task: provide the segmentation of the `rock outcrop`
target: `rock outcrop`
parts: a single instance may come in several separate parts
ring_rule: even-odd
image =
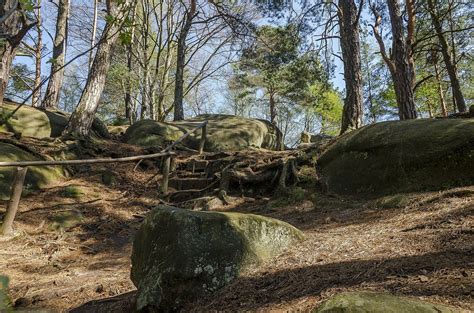
[[[453,308],[442,305],[412,299],[405,297],[399,297],[388,294],[367,292],[349,292],[337,295],[328,300],[319,307],[314,313],[365,313],[369,312],[374,313],[398,313],[403,312],[412,313],[450,313],[461,312]]]
[[[214,291],[229,283],[248,267],[280,254],[285,248],[303,239],[303,233],[285,222],[257,215],[236,213],[204,212],[197,212],[166,206],[160,206],[152,211],[146,218],[136,236],[133,244],[131,277],[138,290],[137,309],[147,308],[152,311],[173,310],[186,301]]]
[[[452,187],[474,184],[474,119],[421,119],[419,120],[393,121],[384,122],[366,126],[343,136],[328,147],[318,160],[317,165],[322,184],[328,191],[343,194],[377,195],[429,190],[436,190]]]
[[[26,105],[23,105],[17,112],[6,121],[3,121],[0,126],[0,132],[10,132],[23,136],[39,138],[55,137],[59,137],[67,124],[69,118],[69,114],[58,110],[43,110]],[[95,118],[92,127],[92,131],[97,135],[104,138],[109,138],[110,136],[105,125],[97,118]],[[0,106],[0,119],[3,119],[11,114],[20,104],[15,103],[5,102]]]
[[[201,115],[195,118],[176,122],[161,122],[149,120],[138,121],[128,128],[124,136],[124,141],[130,144],[146,146],[163,146],[171,142],[175,141],[184,134],[206,120],[208,120],[206,141],[204,150],[209,152],[224,151],[237,151],[252,148],[262,148],[270,150],[281,150],[282,145],[281,140],[281,132],[269,122],[264,120],[252,119],[228,115],[210,114],[206,115]],[[201,132],[197,131],[182,142],[189,148],[194,149],[198,149]]]
[[[42,188],[59,179],[65,175],[64,169],[61,167],[55,167],[48,166],[44,167],[29,167],[28,170],[25,181],[25,185],[29,188]],[[25,150],[18,146],[8,143],[0,142],[0,162],[29,161],[45,159],[40,156],[41,155],[34,154],[30,151]],[[0,167],[0,199],[5,200],[9,198],[10,188],[14,174],[15,168],[11,167]]]

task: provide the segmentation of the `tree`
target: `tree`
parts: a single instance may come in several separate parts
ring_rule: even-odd
[[[277,126],[277,101],[279,96],[283,97],[288,96],[292,88],[291,83],[296,83],[289,80],[291,70],[290,65],[298,58],[298,48],[300,40],[292,26],[282,27],[276,27],[264,26],[257,30],[257,39],[251,47],[244,50],[237,68],[243,83],[249,86],[263,89],[268,101],[271,123]]]
[[[51,65],[50,78],[42,104],[42,108],[55,108],[58,104],[60,91],[63,84],[64,76],[64,65],[66,53],[68,20],[70,3],[69,0],[59,0],[58,7],[58,11],[56,25],[56,31],[53,46],[53,55],[50,61]]]
[[[381,54],[390,71],[397,101],[399,118],[402,120],[407,119],[413,119],[417,117],[414,98],[415,74],[412,46],[414,38],[415,22],[415,9],[414,0],[406,0],[407,23],[406,30],[404,24],[404,18],[398,0],[387,0],[387,4],[391,25],[392,48],[390,54],[387,53],[382,35],[381,34],[379,28],[382,22],[381,8],[375,4],[371,4],[371,9],[375,19],[375,23],[371,25],[375,37],[379,45]]]
[[[359,128],[362,124],[362,117],[363,113],[362,108],[362,81],[361,66],[360,47],[359,22],[363,1],[359,5],[359,10],[357,7],[354,0],[339,0],[338,6],[339,8],[338,12],[340,39],[340,42],[344,67],[344,74],[346,94],[344,100],[344,108],[342,114],[341,134],[345,133],[348,129]]]
[[[443,30],[441,18],[442,14],[441,15],[438,9],[438,0],[427,0],[427,10],[430,14],[432,23],[437,36],[443,57],[444,61],[450,80],[451,86],[457,107],[460,112],[465,112],[467,109],[462,91],[460,85],[457,73],[456,65],[451,55],[449,46]]]
[[[177,47],[177,51],[176,74],[175,82],[174,105],[173,103],[174,111],[174,121],[180,120],[184,120],[184,110],[183,105],[184,91],[183,93],[184,85],[184,68],[186,59],[186,40],[194,18],[196,13],[196,0],[190,0],[190,6],[187,10],[184,24],[181,30],[178,38]]]
[[[106,3],[108,14],[106,20],[106,24],[99,43],[98,42],[97,49],[91,69],[88,75],[87,81],[82,94],[78,105],[72,115],[63,133],[68,134],[82,136],[88,136],[98,107],[100,98],[105,85],[106,76],[110,64],[111,50],[113,45],[119,37],[120,32],[128,14],[130,4],[130,0],[122,0],[115,2],[111,0],[107,0]]]
[[[42,34],[42,28],[41,5],[41,0],[37,0],[36,17],[37,22],[36,26],[37,34],[36,40],[34,48],[35,66],[35,78],[33,91],[32,98],[32,105],[35,107],[39,107],[41,103],[41,90],[40,86],[41,82],[41,72],[42,68],[41,66],[43,45]]]
[[[36,21],[32,22],[30,17],[27,14],[33,10],[33,1],[3,0],[0,5],[0,78],[0,105],[3,101],[3,98],[6,90],[10,72],[11,65],[17,49],[23,38],[30,29],[36,25]]]

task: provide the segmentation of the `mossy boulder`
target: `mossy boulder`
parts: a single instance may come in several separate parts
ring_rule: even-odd
[[[131,278],[138,290],[137,299],[137,309],[147,308],[152,311],[159,310],[173,310],[186,301],[217,290],[230,282],[249,266],[254,265],[279,254],[288,246],[303,240],[303,234],[296,228],[284,222],[270,218],[250,214],[211,212],[197,212],[166,206],[159,206],[146,217],[134,240],[133,246]]]
[[[0,275],[0,312],[9,312],[11,309],[11,301],[8,295],[8,290],[9,278],[6,276]]]
[[[282,146],[281,139],[281,132],[269,122],[264,120],[252,119],[228,115],[211,114],[207,114],[183,121],[171,122],[160,122],[149,120],[138,121],[128,128],[124,136],[124,141],[130,144],[134,144],[144,146],[163,146],[171,142],[175,141],[188,131],[191,130],[204,121],[208,120],[206,141],[204,151],[237,151],[252,148],[262,148],[272,150],[280,150]],[[198,148],[201,135],[201,131],[197,131],[182,142],[188,147],[194,149]]]
[[[62,133],[68,121],[70,114],[57,110],[45,110],[32,107],[24,104],[17,112],[0,126],[0,132],[9,132],[19,134],[23,136],[39,138],[55,137],[59,137]],[[93,132],[101,137],[107,138],[110,137],[106,126],[97,118],[95,118],[92,127]],[[3,102],[0,106],[0,119],[3,119],[11,114],[20,104],[9,102]]]
[[[460,312],[460,310],[446,306],[403,297],[399,297],[388,294],[367,292],[349,292],[337,295],[328,300],[319,307],[315,312],[316,313],[394,313],[398,313],[402,312],[407,313],[451,313]]]
[[[29,167],[27,173],[25,181],[26,187],[30,187],[36,189],[46,187],[51,183],[61,178],[65,175],[64,169],[60,167],[45,166],[47,167]],[[39,155],[35,155],[30,152],[12,144],[0,142],[0,162],[29,161],[45,159]],[[0,167],[0,199],[5,200],[9,198],[10,188],[14,174],[15,168],[11,167]]]
[[[474,184],[474,119],[421,119],[419,120],[391,121],[374,124],[361,128],[343,136],[327,148],[317,161],[317,166],[322,182],[330,192],[345,194],[368,194],[379,195],[428,190],[438,190],[447,188]]]

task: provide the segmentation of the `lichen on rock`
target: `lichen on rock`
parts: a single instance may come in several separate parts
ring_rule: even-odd
[[[124,135],[124,141],[130,144],[134,144],[144,146],[163,146],[170,142],[175,141],[187,132],[191,130],[204,121],[208,121],[207,128],[207,133],[204,151],[237,151],[252,148],[262,148],[270,150],[280,150],[282,146],[281,139],[281,132],[277,128],[267,121],[263,120],[245,118],[230,115],[210,114],[198,116],[194,118],[182,121],[170,122],[161,122],[149,120],[138,121],[128,128]],[[196,149],[199,147],[201,132],[197,131],[182,142],[189,148]]]
[[[287,223],[274,219],[251,214],[210,212],[197,212],[166,206],[159,206],[148,215],[138,232],[133,243],[131,279],[138,288],[137,309],[147,308],[151,310],[172,310],[186,301],[214,291],[228,284],[250,265],[258,264],[279,254],[290,245],[303,240],[303,233]]]

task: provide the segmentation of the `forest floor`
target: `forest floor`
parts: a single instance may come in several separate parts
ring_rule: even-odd
[[[366,200],[317,193],[313,184],[308,183],[302,188],[296,188],[284,197],[237,198],[218,210],[254,213],[281,219],[301,229],[306,235],[305,241],[288,249],[285,253],[262,265],[249,270],[228,286],[207,297],[185,306],[182,311],[310,311],[330,296],[342,291],[355,290],[385,291],[451,305],[467,311],[474,306],[474,186],[435,192],[416,193]],[[117,178],[112,185],[104,185],[101,172],[87,167],[72,178],[40,191],[27,191],[22,198],[16,221],[17,237],[0,242],[0,274],[9,275],[11,295],[16,308],[45,309],[55,312],[73,311],[78,312],[130,312],[133,307],[134,287],[130,279],[130,259],[133,236],[146,213],[160,202],[157,186],[145,186],[145,182],[153,175],[154,171],[133,170],[133,163],[104,167]],[[0,214],[6,204],[4,200],[0,205]]]

